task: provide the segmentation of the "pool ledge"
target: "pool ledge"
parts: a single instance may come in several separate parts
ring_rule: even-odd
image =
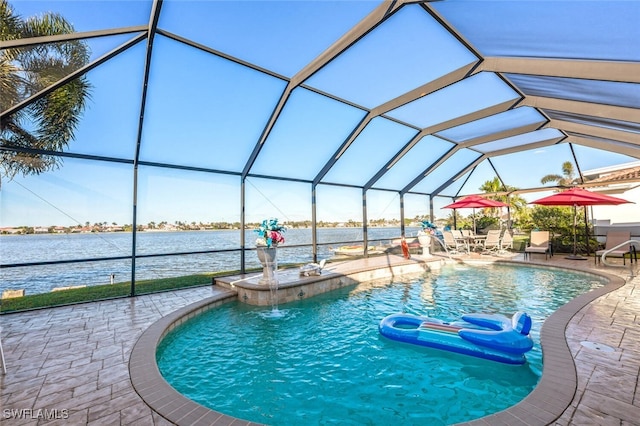
[[[404,276],[414,274],[422,274],[427,270],[438,268],[448,260],[439,256],[424,257],[415,256],[411,259],[405,259],[401,256],[388,255],[373,258],[342,262],[326,267],[319,276],[300,276],[298,267],[278,271],[277,303],[287,303],[312,297],[317,295],[360,283],[381,280],[390,280],[397,276]],[[259,284],[262,273],[237,275],[215,278],[215,285],[219,287],[237,291],[239,301],[250,305],[261,306],[270,306],[272,302],[272,292],[268,284]]]
[[[547,425],[559,418],[571,403],[577,388],[577,374],[573,358],[566,341],[565,330],[572,317],[585,306],[596,299],[623,286],[626,280],[616,276],[597,271],[563,267],[561,268],[602,276],[610,280],[606,285],[571,300],[547,318],[540,332],[544,359],[542,378],[535,389],[519,403],[503,411],[475,420],[458,424],[466,426],[511,425]],[[133,388],[150,408],[169,421],[177,425],[205,425],[218,426],[234,424],[255,425],[259,424],[235,418],[205,407],[185,397],[170,386],[162,377],[156,363],[156,348],[167,333],[193,316],[240,298],[241,290],[230,288],[217,295],[200,301],[170,313],[154,323],[141,335],[132,350],[129,362],[129,372]],[[351,274],[337,274],[344,278],[341,287],[357,281],[346,281],[346,277],[356,278],[382,279],[401,271],[410,272],[417,266],[421,268],[436,267],[437,263],[428,263],[414,260],[398,263],[406,266],[398,268],[398,264],[379,264],[377,268],[388,272],[374,273],[373,265],[358,264],[350,270]],[[316,277],[304,277],[304,284],[322,282]],[[529,266],[551,267],[547,264],[527,262]],[[251,288],[254,284],[245,282],[241,288]],[[503,260],[498,263],[523,263]],[[324,276],[325,280],[335,277]],[[299,292],[295,297],[300,298]]]

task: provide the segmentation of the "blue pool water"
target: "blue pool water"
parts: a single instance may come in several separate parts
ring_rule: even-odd
[[[227,304],[195,317],[169,333],[158,348],[156,356],[161,373],[172,386],[190,399],[223,413],[252,421],[274,425],[304,424],[309,425],[442,425],[472,420],[504,409],[520,401],[536,386],[543,368],[539,339],[540,328],[546,317],[573,297],[603,285],[604,281],[596,276],[551,269],[505,265],[471,266],[452,265],[416,278],[362,284],[282,306],[276,316],[270,308],[251,307],[240,303]],[[397,312],[417,313],[451,321],[468,312],[502,313],[509,316],[519,309],[528,312],[535,322],[531,334],[535,344],[524,366],[513,366],[388,340],[378,334],[378,323],[386,315]]]

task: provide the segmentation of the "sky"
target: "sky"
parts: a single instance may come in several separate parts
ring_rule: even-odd
[[[136,206],[137,222],[240,222],[241,180],[236,174],[243,170],[286,86],[286,78],[290,79],[378,5],[372,1],[308,1],[278,2],[227,1],[164,1],[158,28],[237,59],[233,62],[158,35],[154,42],[139,160],[171,165],[170,169],[141,165],[138,171]],[[332,157],[341,156],[320,182],[363,185],[424,127],[516,98],[520,96],[495,75],[484,73],[389,112],[387,117],[374,118],[343,155],[337,150],[370,109],[474,60],[475,56],[417,6],[407,6],[369,34],[292,92],[250,171],[257,175],[272,175],[295,180],[283,181],[250,176],[245,183],[247,222],[276,217],[286,221],[311,220],[311,184],[299,180],[313,180]],[[146,44],[138,43],[86,74],[92,86],[91,98],[67,151],[116,161],[84,161],[67,157],[60,168],[39,175],[3,180],[0,192],[0,227],[70,225],[101,222],[124,224],[133,223],[133,165],[139,122]],[[460,176],[434,200],[436,218],[451,214],[443,208],[455,195],[477,193],[482,183],[499,174],[509,186],[538,188],[542,175],[561,172],[562,163],[573,158],[567,143],[483,161],[473,171]],[[50,11],[62,14],[80,31],[148,25],[150,1],[43,1],[21,0],[10,2],[18,14],[27,17]],[[428,136],[421,140],[376,183],[378,188],[399,190],[424,173],[425,169],[454,145],[445,139]],[[362,189],[320,184],[316,192],[318,220],[335,221],[362,220]],[[417,183],[412,190],[426,194],[437,189],[457,171],[474,161],[483,152],[462,149],[438,170]],[[397,191],[370,190],[366,193],[367,219],[400,219],[400,198]],[[627,157],[577,146],[574,153],[583,170],[632,161]],[[132,34],[88,39],[93,61],[134,38]],[[405,195],[405,218],[429,214],[429,198],[425,195]],[[533,122],[542,119],[528,112],[466,130],[466,134],[510,120]],[[521,144],[554,136],[540,131],[501,144]],[[323,91],[350,100],[350,105],[322,95]],[[456,9],[467,2],[443,2],[443,7]],[[179,169],[183,166],[220,171],[216,173]],[[525,196],[529,201],[549,194],[543,192]],[[623,58],[628,52],[615,50]],[[491,44],[480,38],[482,46]]]

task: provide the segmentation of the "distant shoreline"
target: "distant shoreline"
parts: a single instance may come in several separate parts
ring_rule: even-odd
[[[50,227],[46,227],[47,231],[43,231],[44,227],[6,227],[0,228],[0,236],[46,235],[92,234],[134,233],[131,229],[123,230],[106,229],[100,230],[74,230],[78,228],[59,227],[54,226]],[[240,231],[240,228],[218,228],[214,229],[200,228],[198,229],[140,229],[136,232],[154,233],[191,232],[206,232],[229,231]],[[318,226],[317,229],[362,229],[362,225],[358,226]],[[397,224],[383,225],[385,226],[374,225],[370,225],[366,228],[397,228],[401,226]],[[309,226],[295,226],[288,229],[313,229]],[[256,227],[246,227],[244,231],[253,231]],[[405,227],[419,227],[419,225],[410,224]],[[39,231],[35,231],[29,232],[28,229],[42,229]]]

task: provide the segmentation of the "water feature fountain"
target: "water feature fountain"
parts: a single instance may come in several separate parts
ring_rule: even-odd
[[[272,307],[271,311],[267,316],[276,318],[284,316],[284,312],[279,310],[278,305],[278,287],[279,283],[278,276],[278,265],[277,256],[270,257],[272,258],[267,257],[264,262],[265,266],[263,269],[263,277],[260,282],[269,286],[271,307]]]

